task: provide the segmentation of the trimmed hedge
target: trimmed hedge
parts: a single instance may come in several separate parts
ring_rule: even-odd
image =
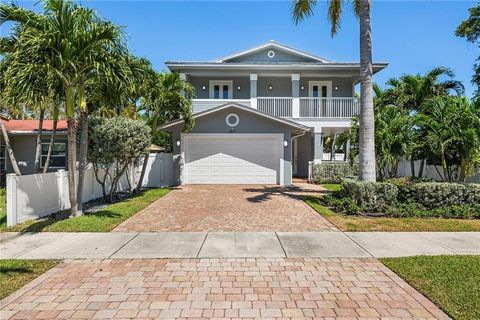
[[[353,178],[358,176],[358,164],[342,163],[338,163],[333,162],[329,163],[321,163],[313,165],[313,177],[314,183],[320,184],[321,183],[340,183],[343,178]]]
[[[480,218],[480,184],[449,183],[437,182],[418,182],[414,180],[409,181],[371,182],[363,182],[351,179],[344,179],[341,186],[341,190],[325,197],[326,204],[332,207],[337,211],[349,214],[372,213],[398,217],[434,217],[457,218]]]
[[[435,182],[425,182],[423,183],[416,183],[410,188],[411,190],[412,201],[416,202],[429,209],[438,208],[447,206],[470,205],[480,204],[480,184],[443,183]]]
[[[397,199],[398,189],[395,185],[389,183],[377,182],[363,182],[351,179],[344,179],[341,188],[341,194],[343,197],[350,198],[356,205],[360,207],[366,212],[382,212],[391,205],[396,203]]]

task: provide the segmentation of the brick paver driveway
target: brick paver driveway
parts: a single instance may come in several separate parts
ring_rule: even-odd
[[[114,231],[134,231],[138,232],[173,231],[313,231],[336,230],[330,223],[318,214],[299,198],[302,194],[317,194],[323,190],[319,186],[304,184],[298,184],[294,188],[284,188],[276,186],[200,185],[188,185],[182,186],[157,201],[117,227]]]
[[[78,260],[63,263],[10,297],[0,312],[1,318],[24,319],[109,319],[113,318],[134,319],[175,318],[266,318],[373,319],[448,319],[445,315],[433,304],[375,259],[341,259],[332,258],[328,259],[198,259],[188,260],[152,259],[92,261]]]

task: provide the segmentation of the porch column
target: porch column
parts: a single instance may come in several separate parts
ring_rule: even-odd
[[[299,118],[300,116],[300,102],[299,98],[300,92],[300,75],[298,74],[293,74],[291,75],[292,83],[292,118]]]
[[[323,159],[323,138],[322,133],[318,132],[315,132],[314,135],[314,163],[321,163]]]
[[[251,103],[251,107],[255,109],[257,109],[257,83],[258,75],[256,74],[250,74],[250,89]]]

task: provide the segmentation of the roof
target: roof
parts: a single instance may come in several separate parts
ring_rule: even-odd
[[[7,132],[14,133],[34,133],[38,132],[39,120],[35,119],[36,120],[13,120],[3,121]],[[43,131],[53,131],[53,120],[43,120]],[[67,131],[67,120],[59,120],[57,124],[57,131]]]
[[[357,73],[360,67],[360,62],[335,62],[295,48],[283,44],[272,40],[271,41],[249,49],[211,61],[166,61],[165,63],[171,71],[185,72],[183,70],[206,70],[210,69],[223,70],[241,70],[246,71],[253,70],[268,70],[272,71],[279,70],[295,70],[300,72],[305,71],[334,71],[338,70],[351,71]],[[270,47],[279,49],[302,58],[297,61],[238,61],[238,58],[257,53]],[[372,64],[374,73],[378,72],[386,67],[389,64],[385,62],[377,62]]]
[[[236,103],[227,103],[214,108],[213,108],[194,114],[193,117],[194,119],[229,108],[235,108],[250,112],[260,116],[266,118],[285,124],[289,126],[300,130],[301,131],[308,131],[311,129],[308,127],[303,125],[296,122],[291,121],[287,119],[276,117],[276,116],[259,111],[256,109],[249,107]],[[157,128],[160,129],[166,129],[177,125],[183,123],[184,119],[180,119],[162,125]]]
[[[257,52],[270,47],[271,48],[280,49],[294,54],[300,56],[314,60],[318,62],[326,63],[331,61],[321,57],[306,52],[286,45],[275,41],[276,40],[270,40],[270,41],[252,48],[238,52],[234,54],[226,56],[215,61],[216,62],[226,62],[229,60],[241,57],[252,53]]]

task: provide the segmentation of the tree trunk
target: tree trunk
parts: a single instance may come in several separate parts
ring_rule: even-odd
[[[415,178],[415,164],[414,160],[410,160],[410,161],[411,177],[414,178]]]
[[[54,115],[52,133],[50,138],[48,150],[45,163],[43,169],[43,173],[47,173],[49,168],[50,161],[53,148],[56,131],[58,123],[58,115]]]
[[[422,159],[420,163],[419,174],[418,176],[421,178],[423,177],[423,173],[425,164],[425,159]]]
[[[68,184],[69,188],[70,210],[70,216],[76,216],[77,209],[76,186],[77,188],[76,181],[76,127],[74,107],[74,100],[73,87],[70,86],[66,88],[66,102],[67,128],[68,154]]]
[[[135,190],[135,193],[139,193],[141,189],[143,183],[144,175],[145,175],[149,157],[149,152],[145,155],[142,167],[142,170],[138,181],[137,186]],[[157,115],[156,117],[155,115],[152,120],[151,129],[152,135],[153,137],[154,130],[156,130],[158,119]]]
[[[0,120],[0,125],[5,145],[7,153],[8,153],[11,164],[15,174],[20,177],[21,173],[19,169],[18,164],[14,155],[14,153],[9,140],[8,134],[4,125],[3,120]]]
[[[466,159],[463,157],[461,157],[460,168],[459,182],[465,182],[466,179],[467,163]]]
[[[445,155],[444,148],[445,147],[441,146],[441,151],[440,149],[441,155],[441,163],[444,177],[444,181],[446,179],[447,181],[451,180],[449,178],[446,161]]]
[[[330,156],[330,160],[333,161],[335,160],[335,156],[336,150],[335,151],[336,138],[336,134],[333,134],[332,137],[331,151]]]
[[[81,111],[81,129],[80,146],[79,159],[78,178],[77,201],[78,201],[77,206],[77,216],[83,215],[83,193],[84,177],[87,164],[88,135],[88,113],[85,111]]]
[[[41,109],[39,114],[38,129],[36,140],[35,163],[34,161],[34,173],[38,173],[40,170],[41,158],[42,148],[41,143],[42,137],[43,125],[45,110]]]
[[[359,178],[363,181],[376,181],[375,145],[375,140],[374,131],[375,133],[373,98],[372,73],[372,48],[370,6],[370,0],[360,0],[360,13],[359,17],[360,25],[360,63],[361,85],[360,110],[359,159]]]

